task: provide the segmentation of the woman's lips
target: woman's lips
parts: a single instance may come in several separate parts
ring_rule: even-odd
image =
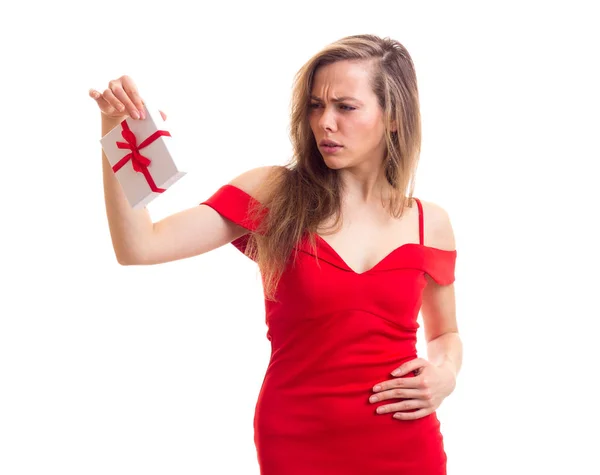
[[[322,145],[321,148],[323,151],[329,154],[332,154],[337,152],[342,148],[344,147],[340,146],[336,146]]]

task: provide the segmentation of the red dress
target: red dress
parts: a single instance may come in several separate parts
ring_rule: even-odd
[[[446,475],[446,455],[436,413],[411,421],[395,420],[391,413],[380,415],[375,412],[377,407],[403,400],[395,399],[374,403],[369,402],[374,384],[394,378],[389,373],[406,361],[417,358],[416,343],[417,320],[427,273],[440,285],[453,283],[456,252],[423,245],[423,213],[420,201],[416,200],[419,210],[420,243],[409,243],[396,248],[372,268],[360,274],[353,271],[326,241],[317,236],[317,254],[313,252],[306,236],[297,246],[299,250],[295,267],[287,267],[277,287],[277,303],[265,300],[267,333],[272,349],[271,356],[255,409],[254,436],[261,475]],[[235,186],[226,184],[202,204],[210,206],[226,218],[251,230],[256,228],[245,215],[254,198]],[[232,242],[241,251],[245,250],[248,234]],[[412,373],[401,377],[414,377]]]

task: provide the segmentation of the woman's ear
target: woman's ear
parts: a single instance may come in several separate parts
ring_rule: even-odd
[[[390,124],[390,132],[396,132],[397,130],[396,122],[394,119]]]

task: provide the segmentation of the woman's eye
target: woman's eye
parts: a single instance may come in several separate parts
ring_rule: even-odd
[[[340,108],[346,111],[351,111],[356,109],[355,107],[344,105],[340,105]],[[309,105],[309,108],[314,109],[321,106],[317,103],[313,103]]]

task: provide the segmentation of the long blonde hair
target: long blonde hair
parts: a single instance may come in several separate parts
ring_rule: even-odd
[[[266,199],[248,211],[252,217],[262,216],[260,227],[249,235],[245,253],[257,261],[261,273],[266,298],[274,301],[277,285],[297,243],[308,233],[311,245],[315,246],[315,233],[322,222],[335,215],[335,226],[341,223],[341,199],[343,187],[337,171],[327,167],[319,151],[308,120],[310,99],[314,76],[318,68],[342,60],[364,60],[372,63],[371,85],[383,112],[387,150],[385,160],[385,176],[392,189],[388,205],[392,215],[399,218],[412,197],[421,144],[421,120],[416,75],[412,59],[406,49],[397,41],[372,35],[355,35],[343,38],[327,46],[308,60],[295,76],[290,108],[291,117],[290,137],[293,147],[293,156],[285,166],[275,168],[275,172],[262,185]],[[396,124],[396,132],[390,131],[392,122]]]

